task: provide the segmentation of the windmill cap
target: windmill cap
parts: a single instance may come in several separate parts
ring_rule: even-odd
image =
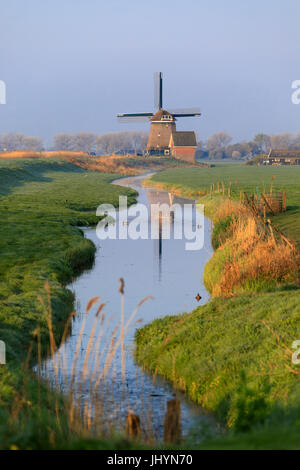
[[[173,115],[167,111],[162,109],[160,109],[160,110],[156,112],[153,116],[152,118],[151,116],[151,121],[158,121],[162,120],[163,116],[168,116],[173,119],[169,119],[175,121],[175,119]]]

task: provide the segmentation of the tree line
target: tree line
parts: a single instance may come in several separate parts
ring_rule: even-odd
[[[300,150],[300,132],[295,134],[288,133],[284,133],[273,135],[269,135],[262,133],[257,134],[251,141],[248,141],[232,144],[232,137],[226,131],[221,131],[214,133],[204,142],[198,140],[197,154],[198,158],[221,159],[225,158],[236,159],[251,159],[256,155],[269,153],[270,148],[279,149]]]
[[[43,139],[39,137],[34,137],[26,136],[20,133],[7,133],[9,134],[0,135],[0,151],[7,151],[9,152],[15,150],[29,150],[40,151],[44,150]]]
[[[104,155],[108,155],[116,153],[123,154],[131,153],[136,154],[143,153],[147,143],[148,133],[143,131],[124,131],[122,132],[111,132],[100,135],[88,132],[81,132],[72,134],[68,133],[61,133],[54,136],[52,146],[46,150],[69,151],[80,151],[88,153],[94,153]],[[42,138],[36,137],[29,137],[22,134],[9,133],[9,134],[0,135],[0,151],[26,150],[41,151],[45,150]]]
[[[279,149],[278,148],[300,150],[300,132],[295,134],[287,133],[277,134],[272,136],[262,133],[257,134],[252,140],[238,143],[232,143],[232,137],[225,131],[214,132],[205,142],[198,139],[197,156],[199,158],[220,159],[227,158],[239,160],[240,159],[249,159],[258,154],[268,153],[270,148]],[[54,136],[52,146],[46,150],[69,151],[80,151],[92,154],[106,155],[117,154],[143,154],[146,147],[148,136],[148,132],[140,131],[123,131],[121,132],[111,132],[100,135],[88,132],[68,133],[61,133]],[[0,151],[26,150],[39,151],[45,150],[43,139],[39,137],[33,137],[18,133],[9,133],[0,135]]]

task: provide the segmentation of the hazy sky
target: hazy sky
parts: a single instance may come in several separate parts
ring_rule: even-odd
[[[0,105],[0,133],[17,132],[44,137],[50,144],[53,134],[61,132],[91,131],[98,133],[129,129],[149,129],[147,124],[119,124],[115,116],[119,112],[153,111],[153,72],[162,71],[164,75],[164,107],[168,108],[200,106],[203,116],[178,120],[178,129],[195,129],[203,139],[216,130],[227,130],[236,140],[249,139],[258,132],[274,133],[300,131],[300,107],[291,103],[291,82],[300,78],[300,0],[81,0],[0,0],[0,79],[7,83],[7,105]]]

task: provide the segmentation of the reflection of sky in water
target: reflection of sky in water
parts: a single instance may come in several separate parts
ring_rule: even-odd
[[[106,413],[112,416],[122,407],[129,408],[140,414],[148,410],[153,428],[161,435],[164,415],[168,400],[174,398],[174,392],[171,386],[157,377],[153,383],[152,376],[144,373],[134,362],[132,352],[134,345],[134,333],[136,329],[160,317],[193,310],[198,304],[194,296],[199,292],[202,297],[201,303],[208,302],[209,296],[203,285],[202,276],[204,266],[212,254],[210,238],[210,221],[204,218],[204,247],[198,251],[185,251],[186,240],[167,239],[147,240],[98,240],[95,229],[85,229],[85,236],[93,241],[97,248],[95,263],[93,269],[85,272],[70,286],[76,296],[76,307],[77,315],[72,324],[72,333],[58,353],[63,366],[59,370],[59,381],[62,385],[70,380],[74,359],[78,355],[73,381],[82,383],[77,391],[82,400],[89,395],[91,387],[95,384],[103,367],[113,333],[118,339],[120,322],[121,298],[119,291],[119,278],[123,277],[125,281],[125,324],[140,301],[147,296],[153,296],[141,306],[126,334],[125,343],[126,365],[125,390],[125,403],[122,397],[121,352],[119,347],[106,377],[105,385],[101,395]],[[132,185],[139,191],[139,202],[149,206],[149,202],[169,199],[168,193],[144,188],[138,184],[139,177],[122,180],[122,185],[132,181]],[[182,428],[186,433],[192,420],[199,416],[203,423],[207,419],[201,411],[178,393],[182,406]],[[89,300],[95,296],[101,296],[100,301],[85,316],[84,311]],[[87,351],[90,347],[90,351],[86,376],[82,377]],[[95,321],[95,315],[100,302],[105,302],[105,306],[99,315],[99,320]],[[85,324],[80,347],[77,344],[84,320]],[[47,365],[53,379],[53,368],[50,360]],[[183,203],[188,201],[177,198],[173,203]],[[103,311],[105,315],[104,326],[100,325]],[[89,340],[94,327],[94,342]]]

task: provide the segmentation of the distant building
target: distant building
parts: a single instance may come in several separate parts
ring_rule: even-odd
[[[300,165],[300,150],[289,150],[279,149],[281,150],[274,149],[270,149],[270,151],[265,161],[264,160],[264,164],[269,165],[275,165],[279,166],[286,165]]]

